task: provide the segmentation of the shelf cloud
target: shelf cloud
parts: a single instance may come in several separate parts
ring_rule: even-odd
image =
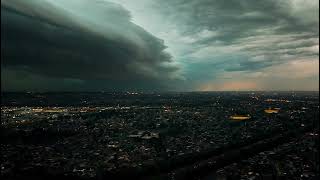
[[[1,63],[4,70],[3,77],[8,79],[1,82],[14,81],[7,85],[15,86],[13,82],[19,80],[9,78],[23,76],[26,81],[31,81],[36,77],[44,81],[56,82],[60,79],[64,81],[72,80],[81,84],[87,90],[95,90],[98,86],[102,89],[125,89],[135,87],[136,89],[165,88],[170,85],[170,81],[178,81],[180,77],[177,73],[178,67],[172,64],[172,59],[169,53],[165,52],[166,47],[164,41],[152,35],[139,26],[131,22],[131,14],[119,4],[98,0],[72,0],[68,1],[56,0],[30,0],[26,1],[16,0],[3,0],[1,4],[1,47],[3,54]],[[9,77],[9,73],[17,75]],[[6,87],[10,89],[18,87]]]
[[[1,59],[3,77],[1,83],[8,89],[22,89],[26,86],[30,89],[55,89],[50,86],[63,90],[126,90],[130,89],[143,90],[170,90],[189,91],[203,89],[236,90],[238,82],[255,81],[255,86],[251,85],[247,88],[254,90],[300,90],[318,90],[319,78],[316,68],[319,64],[319,2],[312,0],[260,0],[230,0],[226,1],[216,0],[139,0],[135,1],[129,0],[2,0],[1,5],[1,30],[3,55]],[[272,83],[275,78],[294,83],[280,85]],[[298,76],[287,76],[283,73],[278,73],[280,68],[291,75],[292,70]],[[233,81],[223,79],[236,74]],[[303,67],[296,69],[295,61]]]

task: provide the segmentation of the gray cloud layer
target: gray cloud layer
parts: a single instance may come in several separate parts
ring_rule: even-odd
[[[225,1],[219,0],[173,0],[160,3],[160,0],[155,9],[159,10],[164,14],[168,14],[167,19],[177,25],[180,34],[194,38],[192,42],[193,46],[192,50],[185,52],[186,56],[190,56],[194,58],[207,59],[211,56],[212,62],[222,58],[222,63],[226,65],[225,70],[229,71],[258,70],[270,66],[285,63],[289,60],[301,58],[317,58],[319,54],[318,45],[319,47],[319,2],[311,0],[310,1],[292,0],[232,0]],[[239,56],[234,61],[224,62],[229,58],[224,56],[235,56]]]
[[[81,90],[123,89],[184,90],[198,90],[205,86],[210,89],[241,86],[247,88],[241,82],[252,81],[248,88],[281,90],[305,89],[315,90],[315,84],[319,84],[319,73],[316,67],[319,63],[319,2],[314,0],[153,0],[27,0],[5,0],[1,2],[2,14],[2,48],[5,52],[1,59],[4,68],[2,82],[13,88],[26,87],[30,84],[37,89],[58,87],[66,90],[83,89]],[[272,83],[276,78],[293,83],[280,85]],[[25,83],[35,81],[39,83]]]
[[[155,37],[140,27],[132,23],[130,13],[119,5],[99,0],[70,0],[66,1],[58,0],[30,0],[26,1],[20,0],[2,0],[1,5],[1,49],[3,53],[1,58],[2,70],[2,84],[4,89],[47,89],[46,83],[30,83],[35,80],[42,81],[49,81],[59,86],[50,90],[64,89],[62,81],[69,82],[76,82],[75,90],[126,89],[156,89],[167,88],[172,82],[177,81],[177,67],[172,65],[172,60],[170,55],[165,51],[164,41]],[[21,77],[25,83],[21,84]]]
[[[206,29],[218,32],[218,35],[213,38],[206,40],[214,40],[218,39],[224,42],[229,42],[242,37],[246,37],[258,34],[257,29],[268,30],[272,30],[272,34],[285,34],[289,32],[299,33],[302,32],[309,32],[313,34],[319,34],[318,26],[319,22],[318,16],[319,12],[319,3],[315,1],[283,0],[262,0],[258,1],[254,0],[241,0],[243,1],[233,0],[224,1],[218,0],[171,0],[164,3],[158,3],[159,9],[166,13],[171,20],[180,22],[177,23],[185,28],[180,29],[186,34],[195,33]],[[264,34],[261,30],[259,34]]]

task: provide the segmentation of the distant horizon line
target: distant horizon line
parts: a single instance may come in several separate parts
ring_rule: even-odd
[[[135,90],[116,91],[111,91],[107,90],[109,91],[1,91],[1,93],[197,93],[216,92],[318,92],[319,94],[319,90],[224,90],[200,91],[145,91],[139,90],[133,91]]]

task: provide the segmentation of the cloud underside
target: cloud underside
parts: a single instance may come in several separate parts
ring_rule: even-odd
[[[141,0],[134,2],[130,0],[108,0],[114,3],[103,0],[2,0],[1,5],[1,43],[2,85],[8,89],[73,90],[125,90],[129,89],[152,90],[177,90],[181,91],[198,90],[318,90],[319,80],[319,11],[319,2],[312,0],[227,0],[172,0],[168,1],[158,0],[153,1]]]
[[[231,75],[238,71],[238,76],[233,76],[235,83],[241,75],[242,81],[252,81],[253,79],[244,76],[247,74],[263,73],[271,79],[276,77],[284,81],[296,82],[295,86],[283,84],[280,89],[292,88],[295,89],[317,89],[319,74],[315,72],[319,62],[319,1],[287,0],[280,1],[276,0],[255,1],[253,0],[233,0],[229,1],[211,0],[174,0],[160,4],[156,7],[164,14],[168,14],[168,21],[175,22],[178,32],[171,32],[185,45],[176,49],[186,65],[186,74],[193,74],[188,77],[195,82],[197,89],[201,89],[205,86],[212,84],[223,84],[221,77],[227,74]],[[294,79],[294,76],[284,78],[282,74],[265,73],[268,69],[269,73],[278,67],[282,67],[284,72],[289,72],[294,71],[290,65],[293,62],[307,61],[315,66],[305,69],[301,68],[295,71],[296,74],[304,74],[305,71],[309,71],[314,72],[307,77],[309,86],[299,87],[299,83],[306,79]],[[247,89],[276,89],[280,87],[276,84],[270,83],[267,77],[260,77],[261,81],[256,87],[249,83],[242,83],[247,85]],[[225,89],[220,86],[210,86],[210,90],[219,89]],[[229,86],[224,86],[229,90],[235,89],[234,83]]]
[[[178,67],[172,65],[172,60],[170,54],[164,52],[165,48],[163,40],[157,38],[131,22],[130,13],[121,6],[113,3],[103,1],[73,0],[64,3],[60,0],[54,1],[46,1],[32,0],[28,1],[10,0],[3,0],[1,4],[1,46],[2,84],[4,89],[15,89],[19,90],[30,89],[63,90],[66,84],[70,90],[99,90],[108,89],[112,90],[123,89],[159,89],[168,88],[171,82],[177,81],[177,75]]]

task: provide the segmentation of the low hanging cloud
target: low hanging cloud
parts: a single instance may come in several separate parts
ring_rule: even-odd
[[[201,63],[218,64],[216,63],[224,64],[224,67],[220,66],[218,70],[212,67],[214,73],[223,69],[227,71],[254,71],[281,64],[297,58],[303,59],[308,58],[318,59],[319,53],[319,2],[311,0],[284,0],[280,1],[276,0],[232,0],[228,1],[214,0],[173,0],[160,3],[160,0],[156,7],[161,13],[169,15],[165,18],[176,25],[179,32],[185,39],[190,39],[191,48],[185,50],[182,54],[191,61],[195,59]]]
[[[169,41],[169,50],[172,46],[178,56],[174,58],[182,62],[184,66],[183,70],[187,79],[191,79],[192,83],[196,90],[207,89],[213,90],[217,89],[232,88],[239,77],[234,75],[234,81],[230,82],[231,86],[222,86],[227,80],[220,78],[225,74],[231,74],[235,73],[242,77],[241,81],[250,81],[250,78],[244,76],[247,74],[258,74],[267,71],[271,72],[278,67],[282,67],[284,72],[289,72],[294,67],[287,65],[294,61],[307,61],[314,65],[319,65],[319,1],[307,0],[240,0],[230,0],[226,1],[216,0],[177,0],[163,1],[159,0],[149,6],[160,14],[165,14],[165,19],[173,30],[164,31],[159,33],[170,40],[173,36],[176,41]],[[269,80],[263,80],[262,83],[258,83],[256,88],[250,85],[247,89],[279,89],[284,90],[293,87],[298,90],[301,89],[317,90],[318,80],[318,74],[314,74],[307,79],[301,78],[294,80],[290,78],[290,82],[296,82],[295,87],[290,84],[281,86],[268,82],[273,78],[281,79],[281,81],[289,81],[287,76],[285,79],[282,74],[274,74],[271,79],[272,73],[266,73],[266,76],[270,76]],[[300,74],[313,69],[299,69],[295,73]],[[307,81],[308,85],[302,84]]]
[[[132,22],[130,13],[120,5],[100,0],[2,0],[1,5],[1,45],[2,55],[1,59],[2,71],[2,86],[4,90],[48,89],[48,82],[52,82],[49,89],[54,90],[65,90],[66,83],[69,90],[99,90],[138,89],[142,90],[149,89],[157,90],[170,88],[170,84],[180,81],[179,68],[175,66],[170,54],[165,52],[166,47],[164,41],[154,36]],[[40,81],[37,84],[31,81]],[[20,78],[24,79],[22,84]]]
[[[319,75],[314,73],[305,78],[305,71],[313,72],[319,63],[319,2],[314,0],[230,0],[226,1],[218,0],[133,0],[4,0],[1,2],[2,16],[1,30],[2,36],[2,68],[2,84],[8,84],[2,87],[24,88],[31,84],[34,89],[53,89],[57,87],[70,90],[126,89],[179,90],[198,90],[204,87],[211,90],[237,87],[253,89],[279,89],[284,90],[289,88],[314,90],[319,83]],[[300,65],[312,64],[316,65],[298,69],[292,66],[292,62],[306,62]],[[242,82],[254,80],[256,86],[244,83],[240,86],[237,80]],[[281,71],[289,73],[294,71],[296,79],[284,75]],[[233,81],[222,78],[236,73]],[[279,83],[270,83],[279,78]],[[39,83],[21,83],[34,81]],[[260,74],[264,76],[253,77]]]

